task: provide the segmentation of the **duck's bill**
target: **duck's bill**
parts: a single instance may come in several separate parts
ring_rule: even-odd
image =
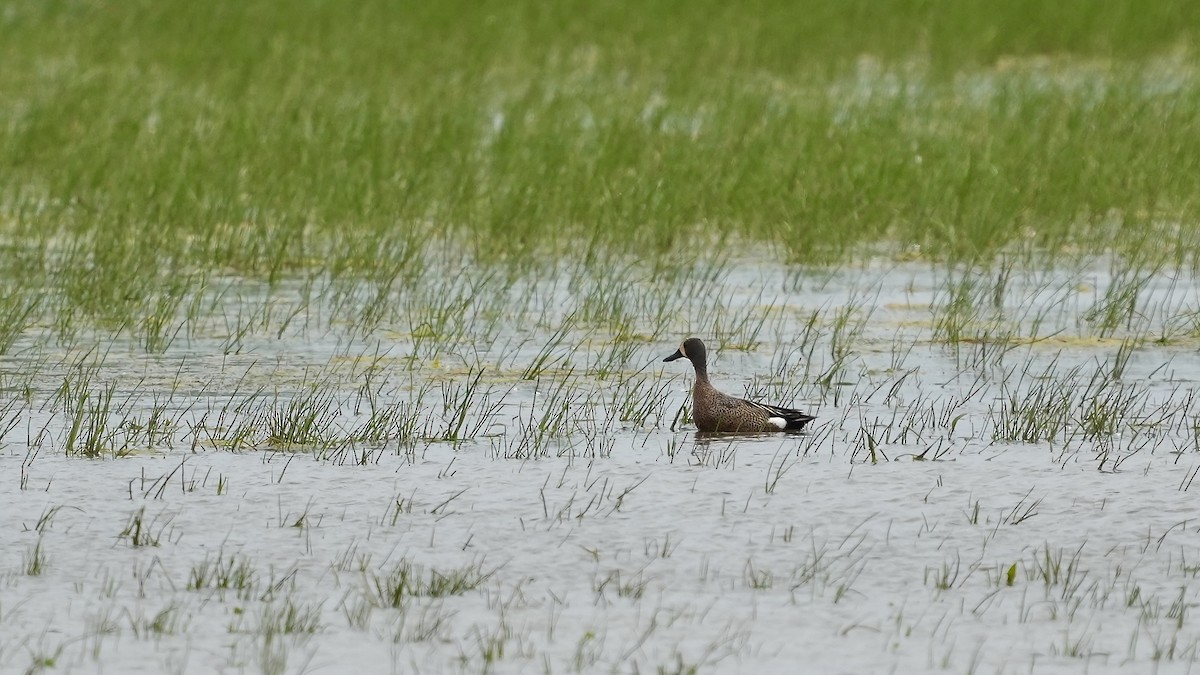
[[[673,354],[663,359],[664,362],[668,362],[676,360],[684,357],[682,351],[677,349]]]

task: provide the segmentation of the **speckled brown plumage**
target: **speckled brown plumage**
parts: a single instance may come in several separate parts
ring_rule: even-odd
[[[667,362],[686,357],[692,363],[695,370],[696,379],[693,390],[693,418],[699,430],[707,432],[753,432],[799,430],[815,418],[797,410],[767,405],[723,394],[712,385],[707,374],[706,349],[700,338],[687,338],[676,352],[663,360]]]

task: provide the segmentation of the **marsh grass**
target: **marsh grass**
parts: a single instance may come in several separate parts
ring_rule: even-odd
[[[673,657],[673,659],[667,663],[656,667],[655,672],[658,675],[697,675],[701,672],[700,668],[701,664],[693,663],[685,660],[683,655],[677,652]]]
[[[1031,443],[1043,440],[1054,440],[1067,429],[1075,406],[1076,393],[1071,384],[1080,377],[1079,369],[1073,369],[1060,377],[1053,363],[1039,375],[1031,376],[1025,370],[1015,386],[1006,385],[994,433],[996,438],[1002,440],[1013,440]],[[1021,386],[1028,375],[1030,383],[1026,388]]]
[[[203,288],[203,281],[194,284],[190,279],[176,277],[172,279],[157,295],[148,301],[144,317],[138,325],[137,330],[143,348],[149,353],[160,354],[167,351],[181,332],[185,330],[187,323],[178,318],[178,311],[184,300],[186,294],[191,287]]]
[[[836,399],[840,391],[839,385],[846,384],[851,376],[850,367],[853,360],[856,343],[861,339],[876,305],[870,305],[863,297],[860,302],[853,302],[836,309],[830,322],[830,337],[828,341],[829,357],[824,370],[813,377],[814,382],[820,386],[824,397],[832,393]]]
[[[606,417],[640,426],[645,425],[653,419],[655,426],[661,426],[668,414],[666,409],[673,384],[671,380],[647,375],[637,375],[621,379],[612,390],[611,398],[607,403]]]
[[[598,575],[593,581],[593,590],[598,601],[605,597],[610,590],[618,597],[636,601],[642,598],[651,580],[640,571],[633,573],[623,573],[618,569],[614,569],[602,576]]]
[[[39,301],[36,296],[30,297],[27,291],[19,287],[10,287],[0,292],[0,355],[7,354],[18,338],[22,336],[36,318],[35,311],[38,307]]]
[[[701,243],[772,242],[793,261],[832,262],[884,244],[930,256],[983,261],[1008,248],[1152,249],[1175,261],[1189,261],[1197,213],[1187,169],[1200,153],[1192,44],[1195,8],[1182,0],[1160,0],[1150,12],[1127,0],[1096,8],[1077,0],[1051,8],[938,1],[918,7],[891,0],[871,6],[872,22],[858,21],[859,4],[756,2],[753,6],[684,8],[666,4],[543,7],[520,2],[489,13],[455,3],[428,10],[373,1],[350,8],[313,5],[285,15],[265,1],[197,8],[178,3],[17,10],[3,30],[3,183],[5,229],[30,243],[11,267],[36,284],[51,282],[50,302],[32,304],[23,290],[7,296],[0,326],[19,327],[42,311],[138,333],[146,351],[169,350],[191,321],[179,315],[189,289],[206,283],[191,270],[223,269],[274,284],[299,270],[322,269],[335,280],[366,277],[370,283],[343,303],[351,323],[365,333],[390,320],[396,298],[404,308],[425,263],[422,251],[461,247],[479,263],[504,260],[527,270],[546,254],[605,261],[608,250],[652,255]],[[409,312],[412,334],[458,342],[478,288],[452,283],[438,313]],[[610,283],[595,288],[580,317],[620,323],[630,314],[622,293]],[[725,346],[751,346],[762,318],[749,314],[721,324]],[[1096,311],[1105,327],[1129,306],[1118,293]],[[250,313],[232,321],[230,335],[267,328]],[[672,35],[673,39],[629,40],[633,35]],[[76,330],[69,320],[54,322],[68,336]]]
[[[143,507],[131,515],[127,524],[119,535],[119,539],[124,539],[132,548],[159,547],[170,526],[174,516],[161,512],[148,518]]]
[[[830,280],[818,268],[890,255],[950,269],[935,297],[933,338],[954,347],[971,344],[970,367],[997,364],[1014,340],[1040,331],[1008,296],[1023,272],[1060,259],[1105,256],[1113,279],[1080,318],[1080,330],[1101,336],[1145,332],[1147,286],[1165,270],[1194,270],[1197,213],[1187,169],[1200,154],[1192,28],[1175,18],[1195,11],[1181,1],[1161,0],[1151,18],[1126,21],[1130,0],[1072,19],[1071,9],[983,7],[977,3],[881,4],[864,36],[828,27],[859,24],[856,5],[769,2],[697,15],[666,4],[525,10],[522,1],[489,15],[466,7],[421,10],[372,1],[348,10],[313,6],[287,17],[262,1],[224,9],[164,6],[23,10],[1,28],[2,94],[0,224],[15,253],[0,272],[14,281],[0,297],[0,353],[45,331],[66,347],[110,336],[153,356],[195,348],[237,355],[320,329],[348,342],[382,335],[405,346],[405,369],[455,357],[475,373],[516,367],[530,383],[567,372],[625,383],[639,344],[683,332],[703,333],[723,350],[752,352],[771,340],[793,342],[804,367],[776,380],[814,384],[836,403],[857,377],[855,349],[873,309],[869,301],[813,310],[772,288],[727,284],[743,250],[788,262],[788,294],[818,290]],[[339,427],[332,401],[314,388],[252,421],[221,419],[204,430],[209,443],[233,449],[256,445],[309,446],[366,464],[388,443],[437,435],[456,444],[481,434],[492,414],[464,415],[483,387],[469,377],[432,433],[410,408],[373,407],[356,432]],[[71,405],[77,414],[64,443],[69,454],[96,456],[125,452],[105,414],[102,391]],[[624,422],[651,424],[657,403],[628,398],[615,406]],[[629,40],[652,26],[671,26],[671,40]],[[610,346],[576,365],[578,347],[593,339]],[[252,36],[226,30],[240,18],[260,27]],[[792,335],[796,310],[809,317],[799,336]],[[358,50],[337,49],[349,35]]]
[[[480,435],[488,426],[500,410],[507,392],[494,400],[489,386],[481,387],[484,369],[474,372],[468,371],[462,384],[455,382],[445,382],[441,384],[443,419],[446,425],[440,435],[441,439],[456,443]]]
[[[1111,337],[1120,327],[1132,331],[1135,319],[1144,315],[1139,304],[1144,289],[1160,272],[1166,261],[1160,261],[1153,265],[1129,265],[1113,272],[1103,294],[1083,314],[1084,321],[1091,324],[1099,337]]]
[[[382,444],[390,442],[398,442],[396,454],[405,454],[414,459],[416,454],[416,446],[420,439],[432,438],[432,431],[427,418],[423,418],[419,403],[409,402],[381,406],[373,410],[368,418],[351,436],[351,440],[372,444]]]
[[[553,453],[561,456],[570,453],[573,446],[570,436],[576,424],[571,411],[585,408],[582,401],[588,392],[578,390],[572,370],[554,379],[541,376],[537,379],[529,401],[513,420],[515,429],[499,441],[500,454],[509,459],[537,459],[547,457]],[[561,440],[564,445],[557,445]]]
[[[48,557],[43,546],[43,541],[40,535],[35,544],[22,554],[23,561],[22,568],[23,573],[29,576],[39,576],[44,572],[48,563]]]
[[[19,487],[50,487],[37,457],[47,447],[78,461],[185,449],[264,453],[218,460],[263,462],[271,491],[293,487],[293,458],[329,472],[374,472],[393,452],[398,484],[369,513],[324,505],[271,517],[272,535],[298,540],[308,558],[359,517],[373,529],[331,565],[257,566],[246,556],[221,552],[186,564],[185,598],[218,608],[235,597],[231,628],[258,652],[226,668],[286,672],[294,644],[323,632],[325,602],[296,594],[334,579],[346,624],[360,636],[459,649],[463,669],[558,669],[504,606],[541,602],[481,563],[429,568],[364,542],[398,538],[415,551],[418,532],[436,522],[438,556],[458,516],[483,517],[463,466],[492,461],[505,476],[544,470],[547,479],[518,525],[586,538],[598,519],[638,519],[649,470],[621,475],[612,461],[659,462],[663,482],[693,473],[693,486],[752,467],[749,494],[720,493],[720,517],[760,544],[755,511],[809,489],[808,458],[856,472],[927,471],[939,488],[978,453],[1020,442],[1050,445],[1047,461],[1115,472],[1156,451],[1180,463],[1167,488],[1190,489],[1200,434],[1187,378],[1141,359],[1190,350],[1200,332],[1193,280],[1200,267],[1198,9],[1184,0],[1037,3],[964,1],[612,3],[411,4],[301,0],[287,11],[268,1],[131,3],[9,3],[0,24],[0,300],[0,437],[27,446]],[[999,607],[1011,586],[1033,598],[1001,621],[1067,620],[1038,653],[1086,659],[1096,648],[1071,621],[1083,609],[1125,601],[1159,660],[1195,660],[1197,642],[1182,632],[1195,594],[1119,588],[1087,569],[1083,552],[1051,542],[986,559],[938,556],[922,571],[934,604],[985,583]],[[609,664],[617,630],[564,625],[567,667],[701,672],[726,652],[751,659],[765,652],[729,623],[699,660],[689,641],[655,649],[661,634],[691,618],[648,605],[697,547],[671,531],[583,577],[583,594],[652,619],[623,666]],[[807,539],[791,525],[766,548],[703,581],[718,592],[787,593],[795,605],[853,602],[905,564],[879,530],[815,522]],[[821,422],[778,446],[678,433],[691,419],[682,381],[655,369],[664,347],[692,333],[709,339],[715,358],[755,364],[747,397],[821,410]],[[1057,499],[1033,493],[990,514],[974,493],[965,518],[991,547],[1002,525],[1025,533],[1047,521]],[[181,459],[141,479],[141,499],[238,501],[222,473],[212,494]],[[117,537],[138,559],[179,554],[171,513],[137,510]],[[192,608],[171,602],[127,615],[135,636],[185,635]],[[41,584],[68,568],[58,547],[46,558],[47,512],[12,584]],[[904,306],[881,307],[882,281],[893,266],[914,278]],[[32,670],[59,667],[59,650],[28,644]],[[117,614],[84,615],[98,651]],[[105,573],[99,595],[118,598],[129,572]],[[1066,346],[1054,360],[1048,336],[1095,338]],[[500,621],[475,622],[473,602],[486,603]],[[552,620],[568,603],[548,587]],[[145,595],[152,568],[132,571]],[[237,492],[259,486],[238,472]],[[905,465],[899,458],[963,462]],[[936,489],[915,510],[936,509]]]
[[[934,309],[934,339],[955,347],[966,340],[985,341],[1000,327],[996,323],[1004,318],[995,311],[1004,296],[1003,284],[1008,278],[1002,273],[996,286],[989,286],[982,275],[965,273],[958,276],[951,275],[944,287],[945,297],[939,299]]]
[[[1123,382],[1121,378],[1132,350],[1133,342],[1123,341],[1112,359],[1093,368],[1077,366],[1061,371],[1056,358],[1039,373],[1030,372],[1028,362],[1014,381],[1007,377],[1003,383],[998,413],[994,418],[993,438],[1001,440],[1027,442],[1066,440],[1078,436],[1087,442],[1107,444],[1124,429],[1157,426],[1191,408],[1190,396],[1161,404],[1156,410],[1148,406],[1149,392],[1143,383]]]
[[[405,559],[399,561],[386,571],[371,574],[370,584],[377,602],[383,607],[405,609],[412,598],[439,598],[463,594],[479,588],[496,570],[485,572],[481,563],[470,564],[460,568],[442,569],[423,567]]]
[[[259,611],[257,625],[253,630],[268,638],[278,635],[310,635],[320,631],[322,608],[319,603],[299,602],[287,597],[281,602],[264,603]]]
[[[151,616],[127,614],[127,617],[134,635],[140,638],[170,636],[178,634],[187,628],[187,622],[183,607],[172,600]]]
[[[789,471],[795,467],[799,462],[799,458],[794,456],[789,452],[782,452],[777,449],[768,464],[766,474],[764,480],[764,493],[768,495],[773,494],[777,490],[779,483]]]
[[[319,448],[333,446],[339,437],[336,424],[341,412],[341,408],[331,389],[313,384],[296,396],[279,402],[264,414],[260,423],[264,436],[263,443],[270,447],[285,448],[304,446]]]
[[[227,557],[219,554],[214,558],[207,558],[192,566],[186,586],[188,590],[198,591],[210,589],[220,592],[233,591],[239,599],[248,599],[252,596],[257,584],[257,574],[251,561],[243,556],[230,555]]]
[[[111,445],[115,434],[110,425],[110,413],[117,384],[113,381],[103,389],[93,392],[82,387],[78,389],[77,397],[73,402],[73,417],[63,445],[66,455],[77,454],[87,457],[99,457],[109,451],[118,451]],[[67,391],[68,381],[64,379],[64,387],[61,391],[66,395]]]

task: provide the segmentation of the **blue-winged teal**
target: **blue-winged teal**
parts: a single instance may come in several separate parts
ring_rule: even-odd
[[[699,338],[691,337],[684,341],[677,351],[663,360],[668,362],[683,358],[689,359],[694,366],[696,378],[693,390],[693,418],[699,430],[706,432],[753,432],[795,430],[801,429],[815,417],[796,410],[768,405],[733,397],[719,392],[711,383],[707,373],[705,345]]]

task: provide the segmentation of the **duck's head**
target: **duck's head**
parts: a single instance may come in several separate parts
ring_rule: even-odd
[[[702,367],[706,364],[706,349],[704,344],[699,338],[691,337],[684,341],[680,347],[671,355],[663,359],[664,362],[668,362],[683,358],[689,359],[694,365]]]

